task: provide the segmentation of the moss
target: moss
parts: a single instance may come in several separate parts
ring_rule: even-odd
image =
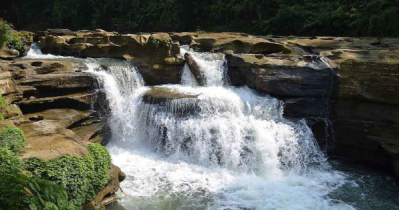
[[[13,152],[16,153],[20,152],[24,147],[25,145],[25,136],[22,130],[16,127],[7,127],[3,129],[0,134],[0,145],[9,149]]]
[[[0,173],[8,174],[9,173],[15,172],[19,172],[21,168],[22,163],[20,159],[11,151],[8,149],[4,147],[0,147]]]
[[[33,174],[45,179],[61,185],[65,188],[70,200],[74,205],[79,206],[88,202],[94,199],[98,191],[100,191],[108,181],[109,177],[109,170],[111,166],[111,158],[107,149],[99,144],[92,144],[87,147],[91,154],[80,159],[72,156],[64,156],[47,161],[37,158],[31,158],[24,161],[24,169],[31,172]]]

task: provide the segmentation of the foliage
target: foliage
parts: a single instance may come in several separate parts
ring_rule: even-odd
[[[7,148],[3,147],[0,147],[0,174],[7,174],[13,172],[18,172],[20,171],[22,162],[21,161],[16,154],[15,154]]]
[[[0,48],[3,48],[7,42],[12,36],[12,25],[9,24],[1,19],[0,20]]]
[[[3,113],[4,108],[8,105],[6,101],[5,97],[0,94],[0,121],[5,119],[4,118],[2,111]],[[0,20],[1,22],[1,18]]]
[[[25,144],[25,140],[26,138],[22,130],[16,127],[6,127],[5,129],[4,127],[0,134],[0,146],[5,147],[12,151],[12,152],[17,153],[21,151],[24,148]]]
[[[17,33],[13,31],[13,25],[8,23],[5,21],[1,19],[0,20],[0,48],[2,48],[6,45],[8,49],[13,49],[18,50],[21,56],[26,54],[26,49],[25,45],[21,40],[21,39]]]
[[[13,33],[11,37],[7,42],[6,44],[7,48],[12,49],[13,49],[17,50],[20,54],[22,57],[22,55],[26,55],[26,47],[24,43],[22,42],[20,37],[15,33]]]
[[[92,144],[88,146],[90,154],[81,159],[76,157],[67,156],[63,156],[47,161],[37,158],[31,158],[24,161],[24,169],[44,179],[51,181],[64,187],[69,197],[69,199],[76,207],[92,200],[98,191],[108,182],[109,176],[109,170],[111,166],[111,158],[107,149],[99,144]]]
[[[0,207],[1,210],[33,209],[54,210],[72,210],[77,209],[72,203],[68,201],[68,197],[66,192],[63,187],[37,177],[31,177],[14,171],[14,172],[0,174],[0,203],[2,204]]]
[[[55,0],[50,3],[45,0],[16,0],[2,5],[5,12],[1,16],[14,23],[18,29],[33,30],[52,28],[68,28],[73,30],[102,28],[102,29],[122,32],[195,31],[200,28],[207,31],[236,31],[259,34],[294,35],[309,35],[372,36],[399,36],[399,26],[396,22],[399,17],[399,0],[393,0],[267,0],[204,0],[198,1],[174,0]]]
[[[150,39],[150,41],[155,49],[157,49],[159,46],[161,42],[161,41],[151,36]]]
[[[107,149],[99,144],[90,144],[88,147],[90,154],[94,160],[94,177],[93,183],[94,189],[96,192],[102,189],[104,185],[108,183],[109,177],[109,170],[111,167],[111,157]]]

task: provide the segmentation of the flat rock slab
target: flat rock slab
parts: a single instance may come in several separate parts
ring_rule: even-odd
[[[45,159],[52,159],[64,155],[68,155],[82,157],[88,154],[88,151],[86,147],[89,142],[84,141],[71,130],[66,128],[73,124],[86,118],[93,113],[90,111],[79,111],[71,109],[51,109],[45,111],[26,115],[25,118],[33,120],[27,123],[25,123],[19,126],[24,132],[26,136],[26,144],[22,158],[24,159],[32,157],[37,157]]]

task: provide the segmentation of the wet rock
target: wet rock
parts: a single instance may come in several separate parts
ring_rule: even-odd
[[[184,57],[189,68],[192,73],[200,86],[204,86],[206,82],[206,79],[202,73],[201,74],[200,68],[194,59],[189,53],[185,53]]]
[[[184,93],[176,92],[170,89],[158,87],[153,87],[155,88],[152,88],[144,94],[142,98],[143,102],[150,104],[158,104],[162,103],[169,102],[172,100],[187,99],[196,99],[199,95],[188,94]]]

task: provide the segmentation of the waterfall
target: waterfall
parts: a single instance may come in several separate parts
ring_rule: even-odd
[[[108,147],[111,152],[114,163],[122,168],[128,176],[121,186],[127,195],[122,197],[119,203],[127,209],[207,209],[211,210],[276,209],[318,209],[322,210],[335,209],[355,209],[349,205],[329,198],[328,194],[336,189],[345,182],[344,175],[331,170],[324,155],[320,150],[309,128],[304,121],[290,122],[282,117],[282,102],[269,96],[259,94],[246,87],[238,88],[226,85],[225,77],[224,56],[219,54],[191,52],[207,80],[206,87],[199,87],[189,70],[185,67],[181,85],[165,85],[154,87],[161,89],[167,93],[182,94],[181,98],[166,100],[161,103],[149,103],[142,97],[153,88],[145,86],[135,68],[129,64],[119,65],[118,70],[102,70],[98,64],[88,64],[90,71],[97,76],[105,91],[112,114],[110,121],[112,139]],[[183,53],[188,49],[182,48]],[[195,97],[183,97],[187,95]]]
[[[246,87],[240,88],[229,86],[225,80],[226,69],[224,63],[224,56],[220,54],[191,52],[207,81],[205,87],[199,87],[186,65],[183,73],[182,84],[151,87],[145,85],[135,66],[126,62],[107,59],[84,59],[89,71],[95,76],[105,93],[110,112],[109,122],[112,138],[108,146],[113,159],[113,163],[121,168],[128,176],[121,186],[126,195],[121,194],[119,202],[124,209],[197,210],[346,210],[356,209],[348,204],[329,197],[330,193],[338,189],[346,183],[344,174],[331,169],[324,155],[320,150],[309,128],[304,121],[292,122],[282,118],[282,102],[269,96],[260,94]],[[166,99],[158,103],[149,103],[144,96],[154,90],[173,94],[174,99]],[[183,53],[189,49],[182,48]]]

